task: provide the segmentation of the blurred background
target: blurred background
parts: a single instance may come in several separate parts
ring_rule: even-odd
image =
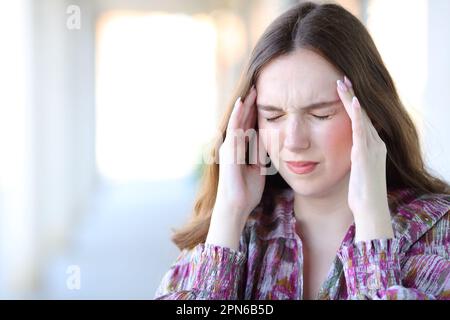
[[[69,0],[1,0],[0,5],[0,247],[0,299],[151,299],[162,277],[178,254],[178,250],[170,241],[171,228],[182,226],[191,211],[198,183],[202,153],[215,132],[219,117],[230,100],[241,72],[258,37],[274,18],[298,1],[280,0]],[[337,1],[361,19],[371,33],[419,130],[426,160],[433,172],[450,182],[450,129],[448,123],[450,112],[450,0],[343,0]]]

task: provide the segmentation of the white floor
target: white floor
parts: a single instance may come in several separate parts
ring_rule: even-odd
[[[190,213],[197,187],[194,178],[188,178],[181,181],[133,184],[106,188],[100,192],[92,209],[87,214],[74,239],[73,245],[64,254],[53,259],[46,270],[42,290],[36,295],[37,299],[153,299],[155,291],[163,275],[180,252],[170,240],[171,228],[180,226]],[[80,289],[69,289],[66,282],[75,273],[66,273],[71,265],[79,266],[80,274]]]

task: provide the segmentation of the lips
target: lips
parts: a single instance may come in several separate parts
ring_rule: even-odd
[[[297,174],[304,174],[312,172],[315,168],[317,166],[318,162],[306,161],[286,161],[287,167],[293,172]]]

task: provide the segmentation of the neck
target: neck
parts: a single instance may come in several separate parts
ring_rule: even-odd
[[[338,237],[343,237],[353,221],[353,215],[348,205],[348,182],[349,174],[347,178],[325,193],[318,195],[307,196],[295,193],[294,200],[294,211],[299,231],[303,237],[314,239],[315,236],[331,235],[334,234]]]

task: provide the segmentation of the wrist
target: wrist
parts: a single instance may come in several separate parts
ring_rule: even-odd
[[[213,211],[207,237],[205,242],[216,245],[230,248],[234,250],[239,250],[239,243],[242,232],[245,226],[246,221],[232,209],[216,208]]]
[[[364,216],[354,216],[355,226],[355,242],[362,241],[368,241],[376,239],[387,239],[394,238],[394,233],[390,216],[384,215],[379,213],[378,211],[378,215],[372,215],[368,214]]]

